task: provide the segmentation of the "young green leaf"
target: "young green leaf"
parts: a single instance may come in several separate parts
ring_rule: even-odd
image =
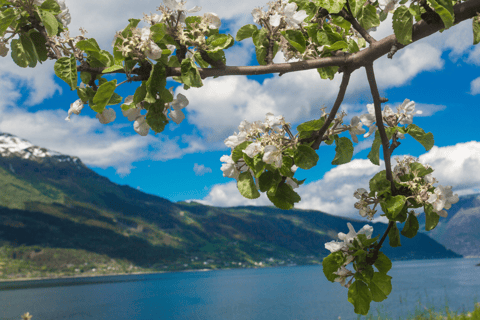
[[[403,228],[401,232],[402,235],[408,238],[413,238],[417,233],[419,229],[419,224],[417,218],[414,213],[409,213],[408,217]]]
[[[292,187],[285,183],[280,183],[276,190],[276,192],[272,192],[272,190],[267,191],[267,196],[272,203],[277,207],[284,210],[289,210],[293,208],[295,203],[299,202],[301,199],[299,195],[292,189]]]
[[[375,133],[375,137],[370,151],[367,157],[369,158],[372,163],[376,165],[380,165],[379,160],[379,153],[381,142],[381,138],[379,133],[378,130]]]
[[[336,153],[335,157],[332,162],[332,165],[339,165],[347,163],[351,161],[353,154],[354,149],[352,141],[348,138],[344,137],[339,138],[337,136],[335,139],[336,147],[335,149]]]
[[[428,231],[433,230],[437,225],[439,221],[439,215],[435,212],[433,211],[433,207],[430,203],[426,203],[424,206],[424,210],[426,217],[425,230]]]
[[[270,171],[270,170],[262,173],[258,179],[259,179],[259,184],[260,190],[261,192],[265,192],[271,190],[275,193],[276,189],[282,178],[280,174],[279,175],[278,170]]]
[[[385,274],[390,270],[392,266],[392,262],[391,261],[384,253],[380,252],[378,252],[378,256],[375,262],[374,261],[374,266],[376,267],[378,271]]]
[[[374,6],[370,4],[366,4],[368,5],[362,7],[357,18],[360,24],[363,28],[368,30],[368,29],[379,26],[380,22],[380,20],[378,15]]]
[[[394,223],[392,228],[389,231],[388,235],[389,239],[389,243],[391,247],[396,247],[401,246],[400,240],[400,236],[398,228],[397,229],[396,223]]]
[[[190,87],[202,87],[203,85],[200,75],[200,74],[194,62],[189,58],[185,59],[181,62],[181,76],[182,82]]]
[[[254,199],[260,197],[260,194],[257,189],[253,178],[250,172],[251,171],[247,171],[243,173],[240,173],[239,177],[237,181],[237,187],[240,193],[246,198],[250,199]]]
[[[89,106],[98,113],[102,113],[108,103],[112,97],[113,93],[116,88],[116,79],[113,80],[105,83],[104,83],[98,87],[98,89],[93,99],[93,105]]]
[[[310,147],[306,145],[300,145],[295,152],[294,159],[295,164],[300,168],[307,170],[313,167],[317,164],[319,157],[315,151]]]
[[[342,252],[338,251],[330,254],[326,257],[323,259],[322,263],[324,275],[325,275],[328,281],[333,282],[339,276],[335,274],[334,274],[345,262],[345,258]]]
[[[380,203],[382,204],[382,209],[386,208],[385,209],[384,212],[389,220],[394,220],[397,216],[402,210],[405,204],[406,200],[405,196],[399,195],[391,197],[388,197],[384,203]]]
[[[376,302],[380,302],[386,299],[389,294],[391,293],[392,287],[391,281],[392,277],[380,272],[375,272],[368,286],[372,294],[372,300]]]
[[[378,192],[378,195],[381,195],[385,193],[390,192],[391,186],[390,182],[387,180],[386,176],[386,172],[387,171],[383,170],[379,172],[369,181],[369,187],[371,192]]]
[[[333,80],[335,75],[339,68],[338,66],[327,66],[329,67],[325,67],[317,68],[317,72],[318,72],[322,79],[328,79]]]
[[[472,19],[473,37],[473,45],[480,43],[480,17],[478,16],[477,16]]]
[[[289,43],[297,50],[301,53],[304,53],[306,49],[306,41],[304,37],[302,32],[298,30],[288,30],[284,31],[281,31],[282,34]]]
[[[393,27],[395,35],[397,39],[401,44],[406,45],[412,42],[413,18],[413,17],[408,8],[404,6],[400,6],[400,7],[396,9],[393,15]]]
[[[0,37],[3,37],[7,29],[14,21],[18,19],[18,15],[17,11],[12,8],[8,8],[3,11],[0,11]]]
[[[428,151],[433,147],[434,143],[434,138],[432,133],[425,133],[423,129],[419,127],[414,124],[409,124],[407,127],[407,133],[410,135],[423,146]]]
[[[51,36],[55,36],[58,33],[59,23],[57,19],[54,15],[54,14],[49,11],[38,8],[38,10],[39,16],[47,32],[48,36],[53,37]]]
[[[242,26],[238,31],[235,38],[236,41],[241,41],[248,38],[252,37],[254,32],[258,30],[257,26],[256,26],[252,24],[247,24],[249,25]]]
[[[146,117],[146,122],[155,133],[159,133],[163,131],[166,125],[169,122],[163,112],[164,108],[164,102],[160,100],[157,100],[157,101],[149,106],[148,111]]]
[[[38,32],[32,29],[29,34],[34,46],[38,60],[40,63],[47,60],[48,56],[47,55],[48,52],[46,48],[46,41],[44,37]]]
[[[56,75],[70,86],[71,90],[75,90],[77,83],[77,76],[76,61],[73,54],[69,57],[63,57],[59,59],[55,62],[54,69]]]
[[[370,303],[372,300],[372,294],[368,288],[368,286],[363,281],[355,280],[350,286],[348,292],[348,301],[353,304],[355,313],[365,315],[368,313],[370,307]]]
[[[450,28],[454,23],[454,14],[452,2],[448,0],[427,0],[427,2],[434,10],[440,17],[443,22],[446,29]]]

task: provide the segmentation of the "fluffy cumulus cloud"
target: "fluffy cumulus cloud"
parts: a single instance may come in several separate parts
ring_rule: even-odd
[[[359,219],[358,211],[353,206],[357,200],[353,197],[354,191],[359,188],[364,188],[368,189],[369,181],[375,174],[385,168],[383,161],[380,167],[372,164],[369,160],[358,159],[332,169],[325,174],[322,179],[302,185],[296,190],[302,198],[301,202],[295,205],[296,208],[317,210],[336,215]],[[433,175],[442,186],[452,185],[455,193],[462,195],[474,193],[478,193],[480,185],[480,175],[474,174],[480,167],[480,142],[473,141],[465,143],[459,143],[453,146],[441,147],[434,147],[428,152],[419,157],[420,162],[431,165],[435,170]],[[215,185],[204,199],[196,201],[204,204],[218,206],[261,205],[273,205],[263,193],[260,198],[253,200],[243,198],[238,191],[234,181],[224,184]],[[393,166],[397,163],[394,159]]]
[[[206,166],[202,164],[200,165],[199,165],[196,163],[195,162],[193,170],[197,176],[202,176],[206,174],[207,173],[211,173],[212,171],[212,169],[208,167],[204,167]]]
[[[475,95],[479,94],[480,92],[480,77],[479,77],[475,79],[471,82],[470,94]]]

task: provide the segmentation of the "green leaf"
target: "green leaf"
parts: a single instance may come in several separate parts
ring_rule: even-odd
[[[61,12],[61,9],[58,3],[54,0],[47,0],[41,4],[40,7],[40,8],[56,12]]]
[[[396,195],[398,196],[388,197],[386,201],[383,203],[382,208],[383,210],[385,206],[385,208],[384,212],[389,220],[394,220],[397,216],[402,210],[405,204],[406,200],[405,196],[401,195]]]
[[[450,0],[427,0],[427,2],[434,10],[440,17],[442,20],[446,29],[450,28],[454,23],[454,15],[453,6]]]
[[[317,72],[318,72],[322,79],[328,79],[333,80],[335,75],[339,68],[338,66],[329,66],[327,67],[317,68]]]
[[[282,159],[282,165],[280,169],[279,170],[280,172],[283,176],[292,178],[294,174],[295,173],[291,171],[291,167],[293,166],[293,161],[291,157],[287,156],[283,156]]]
[[[113,81],[106,82],[99,86],[97,91],[93,99],[93,105],[90,105],[91,108],[98,113],[102,113],[108,103],[112,97],[113,94],[115,89],[116,89],[116,85],[117,81],[115,80],[111,80]]]
[[[354,53],[359,51],[360,50],[357,43],[354,39],[349,39],[348,44],[348,50],[350,53]]]
[[[362,27],[367,30],[373,27],[375,27],[379,26],[380,22],[379,17],[376,11],[376,8],[372,5],[368,4],[368,5],[362,7],[357,19]]]
[[[376,302],[380,302],[386,299],[389,294],[391,293],[392,287],[391,281],[392,277],[380,272],[375,272],[368,286],[372,294],[372,300]]]
[[[413,124],[409,124],[407,127],[407,133],[410,135],[423,146],[428,151],[433,147],[434,143],[434,138],[432,133],[425,133],[423,129]]]
[[[216,34],[207,38],[206,43],[208,46],[208,51],[209,53],[213,53],[226,49],[230,47],[234,44],[234,40],[232,36],[231,35],[221,34]]]
[[[433,207],[430,203],[426,203],[424,206],[424,211],[426,216],[425,229],[427,231],[433,230],[437,225],[439,221],[439,215],[435,212],[433,211]]]
[[[95,39],[91,38],[89,39],[79,41],[76,45],[76,47],[83,51],[88,52],[100,52],[101,49]]]
[[[336,42],[330,46],[326,46],[324,47],[330,51],[333,51],[343,49],[348,47],[348,44],[344,41],[338,41]]]
[[[351,25],[352,24],[340,16],[333,16],[331,20],[332,23],[336,25],[341,27],[342,28],[347,31],[350,30]],[[328,11],[331,13],[333,12]]]
[[[391,247],[396,247],[401,246],[400,239],[400,234],[395,222],[394,221],[393,226],[389,231],[388,235],[389,239],[389,243]]]
[[[338,251],[330,254],[322,260],[323,271],[328,281],[333,282],[339,276],[335,274],[334,274],[345,262],[345,258],[342,252]]]
[[[304,37],[302,32],[298,30],[288,30],[284,31],[281,31],[282,34],[289,43],[297,50],[301,53],[304,53],[306,49],[306,41]]]
[[[355,280],[350,286],[348,292],[348,301],[353,304],[355,313],[365,315],[368,313],[370,307],[370,303],[372,300],[372,294],[368,288],[368,287],[363,281]]]
[[[472,19],[473,37],[473,45],[475,45],[479,43],[480,41],[480,17],[478,16],[477,16]]]
[[[378,192],[380,196],[381,195],[387,192],[390,192],[391,185],[389,181],[387,180],[386,176],[386,172],[387,171],[383,170],[379,172],[369,181],[369,187],[371,192]]]
[[[360,280],[368,284],[369,284],[374,274],[374,270],[372,266],[370,265],[365,265],[365,266],[361,272],[356,272],[354,276],[354,277],[356,280]],[[365,259],[365,256],[361,254],[361,258],[364,262]]]
[[[378,256],[374,264],[378,271],[385,274],[390,270],[392,266],[392,262],[391,261],[384,253],[380,252],[378,252]]]
[[[311,120],[303,123],[297,126],[297,130],[298,132],[305,131],[319,131],[325,122],[325,121],[322,117],[321,119],[315,120]]]
[[[0,11],[0,37],[3,37],[7,29],[14,21],[18,19],[19,15],[13,8],[9,8],[3,11]]]
[[[103,74],[116,71],[118,70],[122,70],[125,68],[121,65],[114,65],[110,67],[103,70],[102,72]]]
[[[58,33],[59,23],[55,16],[49,11],[38,8],[38,10],[39,16],[47,32],[47,33],[50,37],[54,36]]]
[[[202,87],[203,85],[200,75],[200,74],[194,62],[189,58],[185,59],[181,62],[181,76],[182,82],[190,87]]]
[[[307,170],[313,167],[317,164],[319,157],[315,151],[310,147],[306,145],[301,145],[299,146],[298,146],[295,152],[294,159],[295,164],[300,168]]]
[[[112,96],[108,102],[107,105],[115,105],[120,103],[121,101],[122,103],[123,98],[121,96],[114,92]]]
[[[301,198],[292,188],[292,187],[285,183],[281,183],[277,188],[275,193],[271,192],[271,190],[267,191],[267,196],[272,203],[277,207],[284,210],[289,210],[293,208],[295,203],[300,202]]]
[[[318,0],[314,2],[318,3],[316,4],[326,9],[330,14],[335,13],[339,13],[343,8],[346,2],[346,0]]]
[[[332,162],[332,165],[339,165],[347,163],[351,161],[353,154],[354,149],[352,141],[348,138],[344,137],[339,138],[337,136],[335,139],[336,148],[335,149],[336,153],[335,157]]]
[[[418,230],[419,230],[419,224],[415,214],[411,213],[410,212],[403,228],[401,232],[402,235],[408,238],[412,238],[416,235]]]
[[[380,165],[379,160],[379,151],[381,143],[381,138],[378,130],[376,130],[374,140],[372,144],[372,147],[367,157],[369,158],[372,163],[376,165]]]
[[[366,1],[367,0],[348,0],[350,7],[354,17],[357,18],[357,17],[363,6]]]
[[[250,172],[251,171],[247,171],[243,173],[240,173],[239,177],[237,181],[237,187],[241,194],[246,198],[251,199],[255,199],[261,196],[257,189],[253,178]]]
[[[240,144],[236,146],[232,152],[232,160],[236,163],[239,159],[243,158],[244,153],[243,152],[249,144],[254,143],[251,141],[245,141]]]
[[[406,45],[412,42],[413,18],[413,17],[408,8],[404,6],[400,6],[400,7],[396,9],[393,15],[393,27],[395,35],[397,39],[401,44]]]
[[[156,44],[156,42],[160,42],[164,37],[166,34],[166,25],[162,23],[158,23],[150,27],[151,35],[152,39]]]
[[[46,61],[48,57],[47,54],[48,52],[46,48],[46,41],[44,37],[38,32],[32,29],[30,33],[30,37],[34,45],[37,57],[39,62],[41,62]]]
[[[73,54],[69,57],[63,57],[59,59],[55,62],[54,69],[56,75],[70,86],[71,90],[75,90],[77,83],[77,76],[76,61]]]
[[[252,24],[247,24],[249,25],[242,26],[238,31],[235,38],[236,41],[241,41],[248,38],[252,37],[254,32],[258,30],[257,26],[256,26]]]
[[[434,171],[433,168],[425,168],[423,164],[416,162],[412,162],[414,163],[410,163],[410,167],[412,172],[416,172],[416,175],[419,177],[423,177],[433,172]]]
[[[87,72],[80,72],[80,78],[81,80],[84,84],[88,84],[90,81],[92,76],[91,73]]]
[[[163,101],[159,100],[152,104],[148,109],[148,111],[146,117],[146,122],[155,133],[159,133],[163,131],[166,125],[169,122],[163,112],[165,106]]]
[[[165,87],[166,83],[166,76],[165,67],[160,63],[156,63],[153,67],[151,71],[149,79],[146,82],[146,92],[145,101],[151,103],[155,103],[157,100],[157,93],[161,91]]]
[[[33,68],[37,65],[38,58],[33,41],[32,40],[28,34],[21,34],[19,38],[25,51],[29,67]]]
[[[278,170],[273,170],[275,171],[266,171],[262,173],[258,179],[259,179],[259,184],[260,190],[261,192],[265,192],[272,189],[274,193],[275,192],[277,187],[280,182],[282,178],[280,174],[279,175]]]

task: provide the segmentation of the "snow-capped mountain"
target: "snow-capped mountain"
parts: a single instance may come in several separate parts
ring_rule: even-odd
[[[41,161],[47,158],[60,162],[70,162],[78,165],[82,164],[81,160],[78,157],[65,155],[58,152],[54,151],[34,145],[28,141],[7,133],[0,133],[0,157],[19,157],[23,159]]]

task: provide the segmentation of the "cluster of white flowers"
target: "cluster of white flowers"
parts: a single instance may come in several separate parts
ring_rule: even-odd
[[[241,122],[238,128],[239,132],[232,135],[225,139],[224,144],[232,149],[245,141],[254,141],[243,151],[248,157],[252,158],[263,152],[262,161],[268,164],[272,164],[279,169],[282,165],[282,152],[285,146],[293,140],[286,138],[286,132],[283,126],[288,126],[283,116],[275,116],[271,113],[266,114],[265,122],[257,121],[251,123],[245,120]],[[232,159],[232,155],[223,155],[220,160],[224,163],[221,168],[224,177],[228,177],[237,179],[240,173],[245,172],[249,169],[242,157],[236,164]],[[287,177],[286,183],[295,188],[299,186],[291,178]],[[297,167],[294,165],[291,169],[292,173],[296,171]]]
[[[62,12],[56,16],[62,23],[65,29],[71,22],[71,16],[68,9],[65,4],[65,0],[55,0],[59,5]],[[45,0],[33,0],[33,4],[37,6],[41,6]]]
[[[111,45],[114,46],[117,38],[123,39],[122,43],[118,47],[119,51],[121,51],[124,57],[141,58],[147,57],[150,59],[155,60],[160,58],[163,50],[151,39],[152,35],[151,31],[149,27],[145,27],[141,28],[136,28],[132,30],[132,36],[125,38],[122,37],[121,32],[117,32]],[[176,46],[171,45],[167,45],[167,47],[172,53]]]
[[[397,163],[393,170],[393,177],[396,182],[406,187],[410,190],[411,195],[407,197],[407,205],[409,198],[422,205],[428,203],[433,206],[433,211],[443,218],[447,217],[447,213],[444,209],[450,209],[452,204],[457,203],[459,199],[458,195],[452,193],[452,186],[441,186],[443,185],[434,186],[438,181],[433,177],[431,173],[420,177],[418,170],[411,170],[411,164],[416,163],[420,163],[417,158],[410,156],[403,156],[403,158],[397,157],[395,159]],[[360,200],[353,205],[359,210],[359,214],[363,217],[367,216],[370,221],[373,217],[376,212],[375,208],[379,201],[374,197],[369,197],[367,190],[363,188],[359,188],[354,192],[354,197]],[[402,182],[402,176],[412,174],[414,179]],[[431,166],[422,164],[424,169],[430,169]],[[373,209],[368,206],[374,204]]]
[[[143,102],[140,102],[133,107],[126,110],[122,110],[123,115],[128,118],[128,120],[134,122],[134,131],[143,136],[149,135],[148,134],[150,127],[146,121],[146,116],[141,114],[141,112],[144,108],[143,107]],[[166,117],[169,110],[170,112],[168,115],[175,123],[180,124],[184,120],[185,116],[181,109],[185,108],[188,105],[189,101],[183,94],[179,93],[176,99],[169,103],[166,103],[163,112]],[[124,105],[131,105],[133,102],[133,95],[130,95],[125,98]],[[173,96],[173,86],[169,90]]]
[[[403,125],[408,124],[412,124],[414,115],[423,113],[420,111],[415,111],[415,103],[406,98],[403,103],[397,108],[397,112],[395,114],[389,106],[385,106],[384,110],[382,112],[382,116],[383,120],[388,126],[393,127],[397,126],[399,124]],[[360,116],[360,119],[365,126],[369,127],[369,131],[364,135],[365,138],[369,136],[374,133],[377,129],[374,104],[368,104],[367,106],[368,114],[364,114]],[[397,137],[401,139],[404,138],[403,134],[397,132]]]
[[[359,230],[357,234],[351,223],[347,223],[349,230],[348,234],[341,233],[343,232],[338,233],[338,238],[344,242],[338,242],[334,240],[325,244],[325,248],[332,253],[334,252],[341,251],[346,259],[345,263],[334,273],[340,276],[335,279],[335,282],[340,282],[341,285],[348,288],[350,285],[353,278],[346,284],[346,278],[355,274],[344,267],[354,261],[355,257],[352,255],[356,252],[353,248],[353,243],[356,238],[359,243],[361,242],[357,239],[359,234],[364,234],[367,239],[371,239],[373,231],[373,227],[369,225],[364,225],[361,230]]]
[[[265,12],[260,8],[256,8],[252,11],[252,15],[256,24],[264,25],[267,20],[271,27],[279,27],[283,21],[285,23],[285,29],[298,29],[302,26],[306,25],[304,19],[308,16],[305,10],[297,11],[298,6],[295,2],[290,3],[286,0],[277,0],[269,3],[269,9]]]

